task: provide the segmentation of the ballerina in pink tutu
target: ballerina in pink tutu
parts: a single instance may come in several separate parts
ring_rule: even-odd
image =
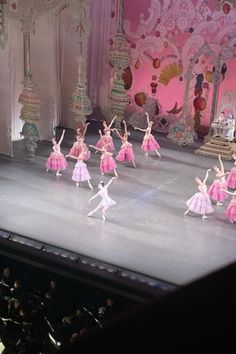
[[[73,155],[66,155],[66,158],[70,157],[68,158],[76,159],[77,161],[74,168],[72,176],[72,180],[76,182],[76,187],[79,187],[79,183],[85,181],[87,181],[90,189],[93,189],[93,187],[90,182],[91,178],[90,174],[87,168],[87,165],[83,162],[85,153],[83,150],[78,157],[74,157]]]
[[[208,178],[209,173],[212,169],[208,169],[204,179],[203,182],[199,177],[195,177],[195,181],[197,182],[199,192],[195,193],[186,203],[188,208],[183,215],[187,215],[189,211],[202,215],[202,219],[206,219],[207,218],[206,214],[214,212],[213,211],[212,204],[209,196],[207,192],[207,187],[206,183]]]
[[[46,165],[46,172],[48,172],[50,168],[51,169],[55,171],[57,171],[56,174],[56,176],[61,176],[60,170],[65,170],[67,167],[67,162],[64,156],[61,152],[61,150],[60,146],[63,140],[65,133],[65,128],[62,133],[61,137],[58,143],[56,142],[55,138],[52,139],[53,147],[53,152],[52,152],[47,160]]]
[[[109,173],[107,172],[113,171],[116,177],[118,177],[117,171],[116,170],[117,166],[115,161],[113,157],[113,153],[109,152],[106,144],[103,148],[99,149],[95,146],[91,145],[88,146],[97,150],[95,151],[100,151],[102,155],[101,154],[100,163],[100,170],[103,176],[105,172],[106,173]]]
[[[104,134],[103,136],[101,130],[99,130],[100,138],[96,145],[97,149],[97,150],[102,148],[105,144],[109,148],[107,148],[109,152],[113,152],[115,149],[113,141],[111,134],[112,129],[111,128],[117,116],[115,116],[112,120],[108,126],[105,120],[104,122],[103,120]]]
[[[227,184],[228,188],[235,189],[236,189],[236,154],[232,154],[234,155],[232,156],[234,160],[234,166],[231,170],[227,179]]]
[[[149,120],[149,114],[146,112],[148,126],[146,129],[142,129],[137,127],[134,127],[135,130],[138,130],[145,133],[142,144],[141,148],[145,151],[145,155],[148,156],[150,150],[151,151],[155,151],[159,158],[161,155],[158,151],[158,150],[160,147],[160,146],[152,134],[151,134],[153,122]]]
[[[215,201],[217,206],[223,205],[224,200],[226,200],[228,196],[222,189],[228,190],[227,189],[227,183],[225,177],[225,176],[230,173],[228,172],[225,173],[223,164],[220,155],[218,155],[219,162],[220,164],[220,168],[214,165],[214,169],[216,178],[213,183],[209,188],[208,193],[211,199]]]
[[[127,130],[127,126],[126,121],[123,121],[125,129],[125,132],[123,136],[119,133],[117,129],[113,129],[117,134],[121,140],[122,143],[121,148],[119,152],[116,157],[116,160],[122,162],[122,163],[126,161],[131,161],[134,167],[135,168],[136,168],[135,161],[134,163],[135,157],[132,146],[132,144],[128,142],[128,138],[130,134]]]
[[[71,155],[75,157],[78,157],[82,151],[83,149],[84,155],[84,160],[89,160],[90,158],[90,152],[85,142],[84,141],[88,126],[91,123],[87,123],[82,131],[80,130],[82,129],[77,129],[77,131],[76,142],[75,142],[70,150],[69,155]]]
[[[227,208],[227,216],[231,222],[232,223],[236,222],[236,191],[232,192],[230,192],[227,190],[222,190],[229,195],[232,195],[233,197],[230,202]]]
[[[95,209],[90,212],[87,216],[90,217],[97,211],[100,209],[102,209],[102,217],[104,221],[107,219],[105,218],[106,212],[110,207],[115,205],[117,203],[109,197],[108,192],[108,188],[116,177],[112,177],[108,183],[105,186],[103,181],[100,182],[98,186],[99,190],[99,191],[96,195],[89,199],[89,203],[91,203],[92,200],[99,196],[103,199],[102,200]]]

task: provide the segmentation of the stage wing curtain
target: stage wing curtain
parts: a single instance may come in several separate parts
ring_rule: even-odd
[[[98,1],[93,1],[91,5],[91,13],[92,29],[88,47],[88,93],[95,110],[94,113],[99,115],[99,110],[95,109],[99,107],[103,110],[108,104],[108,98],[111,87],[111,68],[108,61],[108,55],[110,46],[109,41],[110,41],[114,25],[116,25],[116,20],[111,17],[111,12],[114,6],[114,0],[100,0]]]
[[[49,12],[43,15],[36,21],[35,34],[31,34],[31,66],[33,74],[33,80],[37,83],[36,90],[39,95],[41,104],[40,105],[40,116],[39,129],[42,140],[50,140],[54,134],[54,129],[59,123],[59,119],[61,112],[61,93],[59,67],[59,19],[53,12]]]

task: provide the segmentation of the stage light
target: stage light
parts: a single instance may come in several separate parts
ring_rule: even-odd
[[[2,354],[5,348],[5,347],[1,340],[0,341],[0,354]]]
[[[57,341],[49,332],[48,335],[52,343],[55,347],[59,349],[61,345],[61,342]]]
[[[4,238],[5,239],[9,239],[10,235],[10,233],[4,230],[0,230],[0,237]]]
[[[61,249],[60,248],[47,245],[46,244],[43,248],[44,252],[51,253],[57,256],[63,257],[64,258],[68,258],[73,261],[76,261],[78,259],[78,255],[72,252],[71,252]]]
[[[11,241],[19,243],[33,248],[40,249],[41,249],[43,245],[42,242],[35,241],[27,238],[18,236],[13,234],[14,235],[10,235],[10,239]]]

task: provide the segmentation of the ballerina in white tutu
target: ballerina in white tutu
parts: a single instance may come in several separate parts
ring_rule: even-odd
[[[206,214],[208,213],[212,213],[213,211],[212,204],[209,196],[207,191],[207,187],[206,183],[208,178],[209,173],[212,169],[208,169],[205,177],[203,181],[198,177],[195,177],[195,181],[197,182],[199,192],[195,193],[186,203],[188,207],[189,208],[185,211],[184,215],[187,215],[189,211],[202,215],[202,219],[206,219],[207,218]]]
[[[105,218],[106,212],[110,207],[115,205],[117,203],[109,197],[108,192],[108,188],[116,177],[112,177],[108,183],[105,186],[103,181],[100,182],[98,186],[99,190],[99,192],[88,200],[90,204],[92,200],[99,196],[103,199],[102,200],[95,209],[90,212],[87,216],[90,217],[97,211],[101,209],[102,209],[102,217],[104,221],[107,219]]]

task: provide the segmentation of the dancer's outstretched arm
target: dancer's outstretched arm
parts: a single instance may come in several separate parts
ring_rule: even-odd
[[[62,142],[65,134],[65,130],[64,128],[60,139],[58,143],[58,145],[61,145]]]
[[[225,192],[230,195],[235,196],[236,196],[236,191],[234,192],[229,192],[229,191],[222,188],[219,190],[221,190]]]
[[[224,173],[224,167],[223,163],[221,159],[221,155],[218,155],[218,158],[219,160],[221,173]]]
[[[79,158],[72,155],[69,155],[69,154],[64,157],[69,158],[76,159],[77,160]]]
[[[142,132],[146,132],[147,129],[143,129],[136,127],[133,128],[136,130],[138,130]]]
[[[209,173],[211,170],[212,169],[208,169],[206,173],[205,178],[204,177],[203,183],[206,183],[209,175]]]
[[[116,177],[112,177],[108,183],[106,185],[107,188],[110,186],[113,181],[114,180],[118,178]]]
[[[222,175],[220,175],[222,176],[215,179],[219,179],[226,176],[230,174],[230,172],[227,172]]]
[[[149,115],[146,111],[145,113],[147,118],[147,120],[148,126],[150,122]]]
[[[114,122],[117,117],[118,116],[114,116],[114,117],[108,126],[109,130],[110,129]]]
[[[99,193],[96,194],[92,197],[89,199],[89,203],[94,199],[99,196]]]
[[[93,145],[89,145],[89,147],[93,148],[98,151],[103,152],[103,150],[99,148],[97,148],[97,147]]]

